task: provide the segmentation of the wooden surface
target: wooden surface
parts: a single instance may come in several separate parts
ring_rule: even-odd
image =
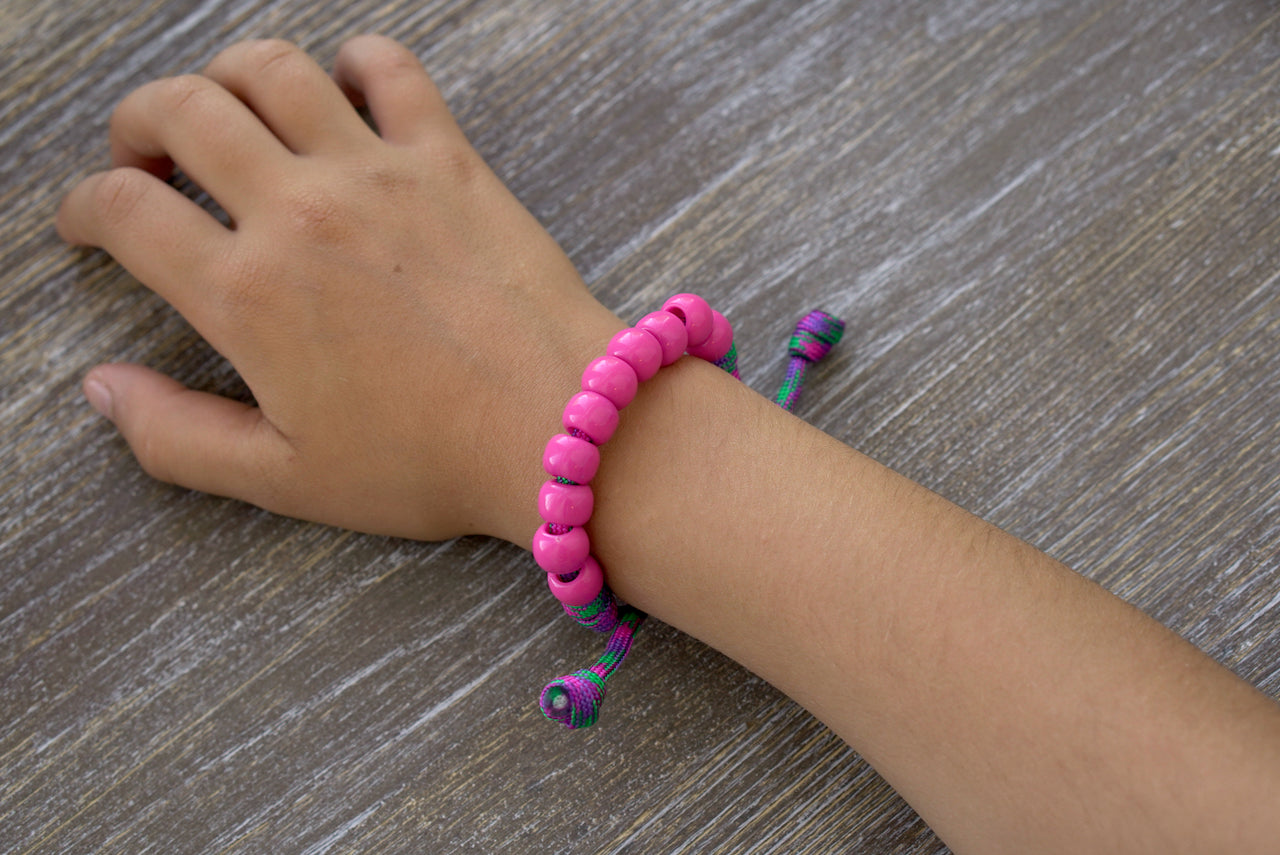
[[[845,315],[849,332],[801,411],[824,429],[1059,557],[1165,622],[1274,698],[1280,693],[1280,6],[1273,0],[998,0],[822,2],[535,2],[4,0],[0,4],[0,367],[0,852],[938,853],[946,848],[868,766],[797,707],[729,661],[662,625],[649,628],[599,727],[564,735],[540,719],[533,698],[543,682],[597,650],[598,641],[559,617],[525,553],[481,538],[436,545],[363,536],[290,520],[150,481],[78,394],[79,379],[98,360],[139,359],[200,388],[241,394],[236,376],[164,305],[103,254],[65,249],[50,226],[57,199],[78,178],[104,164],[107,115],[127,91],[153,77],[193,70],[243,36],[288,36],[328,64],[344,36],[371,30],[401,38],[426,62],[480,150],[561,243],[604,303],[632,320],[675,288],[694,288],[726,306],[740,334],[745,380],[762,391],[779,381],[788,324],[816,304]]]

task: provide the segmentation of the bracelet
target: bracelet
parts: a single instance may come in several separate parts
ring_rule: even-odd
[[[635,398],[639,385],[687,353],[713,363],[738,379],[737,352],[730,323],[696,294],[677,294],[632,326],[616,334],[606,346],[606,355],[591,361],[582,374],[581,389],[568,400],[561,419],[566,432],[551,437],[543,453],[543,469],[552,477],[539,489],[538,510],[543,522],[533,536],[532,550],[536,563],[547,573],[548,586],[569,616],[598,633],[612,633],[604,653],[595,664],[549,682],[538,700],[544,716],[571,729],[589,727],[597,720],[608,680],[627,655],[646,614],[617,601],[605,581],[604,570],[592,555],[585,528],[595,507],[591,484],[600,463],[599,447],[611,438],[619,423],[619,413]],[[796,405],[809,366],[823,358],[843,335],[843,321],[816,310],[799,322],[789,344],[790,366],[776,402],[788,411]]]

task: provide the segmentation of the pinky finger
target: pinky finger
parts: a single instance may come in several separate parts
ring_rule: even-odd
[[[435,131],[447,129],[460,133],[440,92],[412,52],[393,40],[382,36],[366,35],[353,38],[341,47],[335,64],[334,77],[351,102],[367,106],[382,137],[390,143],[405,145],[423,141]]]

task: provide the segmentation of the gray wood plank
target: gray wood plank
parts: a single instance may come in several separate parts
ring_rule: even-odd
[[[67,250],[50,227],[59,195],[105,160],[105,126],[113,104],[146,79],[193,70],[240,37],[285,35],[328,64],[346,35],[372,30],[399,37],[424,59],[479,149],[567,250],[602,301],[633,318],[676,288],[700,290],[727,307],[741,338],[744,380],[764,391],[781,377],[781,345],[795,317],[818,304],[845,315],[850,331],[801,409],[817,425],[1056,555],[1167,623],[1273,697],[1280,697],[1280,272],[1280,10],[1273,1],[1037,0],[559,3],[188,0],[102,4],[0,1],[0,497],[0,852],[945,852],[945,847],[863,761],[787,700],[726,659],[664,626],[648,628],[602,723],[584,735],[550,731],[532,703],[540,684],[593,651],[597,642],[560,619],[521,551],[477,538],[426,545],[327,529],[151,482],[78,396],[79,378],[102,359],[139,359],[206,390],[245,395],[236,375],[176,315],[102,254]]]

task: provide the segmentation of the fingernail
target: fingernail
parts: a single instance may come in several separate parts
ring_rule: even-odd
[[[91,378],[84,383],[83,391],[91,406],[101,415],[112,420],[112,396],[108,387],[99,380]]]

